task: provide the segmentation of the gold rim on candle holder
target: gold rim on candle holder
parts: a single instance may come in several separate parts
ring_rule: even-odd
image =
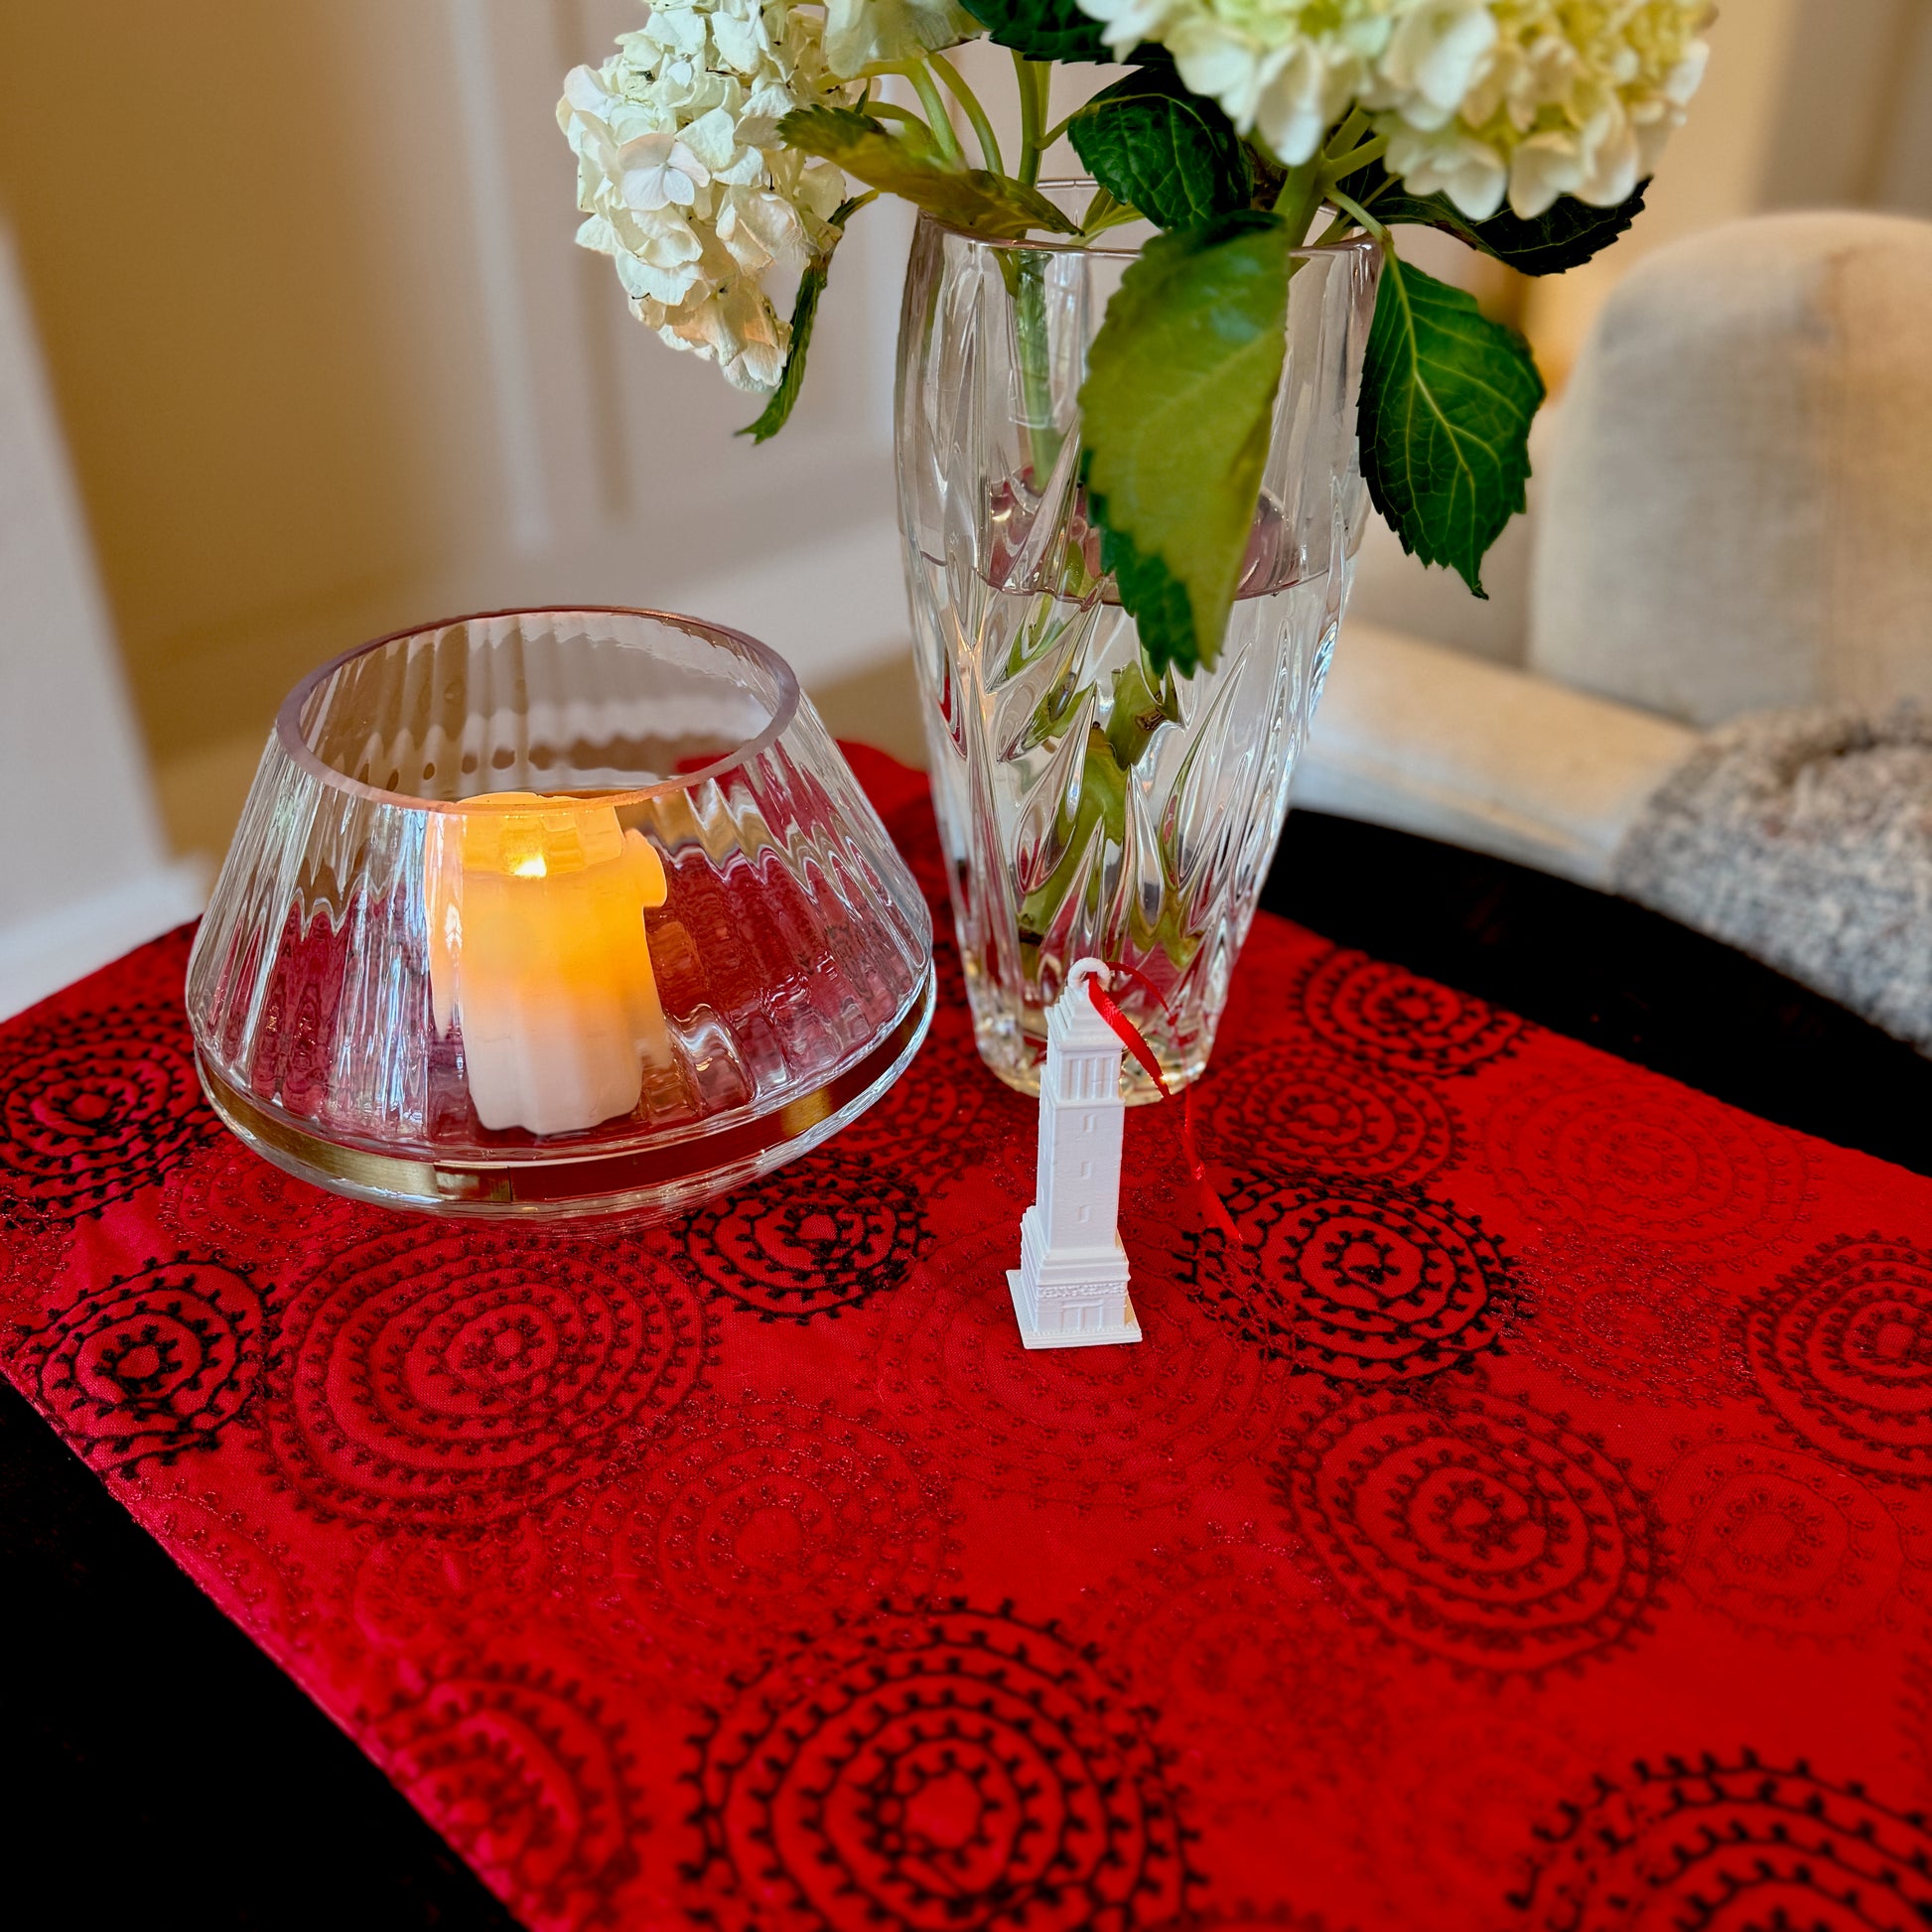
[[[292,1174],[345,1196],[384,1206],[414,1206],[454,1217],[493,1219],[630,1216],[655,1220],[729,1186],[742,1184],[817,1145],[883,1095],[919,1048],[934,1009],[934,974],[930,963],[900,1018],[874,1046],[822,1086],[758,1117],[657,1146],[590,1152],[576,1161],[554,1150],[518,1158],[425,1158],[386,1153],[328,1140],[281,1109],[242,1092],[212,1067],[198,1045],[196,1059],[204,1092],[223,1122],[261,1156]]]

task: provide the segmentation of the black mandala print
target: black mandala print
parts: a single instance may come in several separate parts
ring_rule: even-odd
[[[1534,1870],[1524,1890],[1508,1900],[1538,1932],[1669,1932],[1691,1927],[1728,1932],[1920,1932],[1932,1919],[1932,1841],[1924,1817],[1881,1804],[1857,1781],[1828,1781],[1802,1763],[1770,1763],[1747,1751],[1734,1756],[1641,1761],[1616,1777],[1603,1777],[1535,1835]]]
[[[899,1286],[930,1248],[930,1232],[921,1202],[901,1178],[862,1159],[814,1155],[695,1212],[683,1226],[688,1265],[715,1297],[768,1320],[807,1320],[853,1309]]]
[[[451,1841],[486,1882],[530,1924],[579,1926],[619,1922],[621,1914],[616,1892],[637,1869],[635,1842],[645,1830],[623,1734],[580,1681],[527,1665],[479,1664],[442,1670],[426,1690],[376,1723],[380,1756],[388,1776]]]
[[[1226,1200],[1245,1246],[1235,1247],[1212,1228],[1198,1236],[1181,1272],[1189,1292],[1200,1305],[1268,1354],[1349,1385],[1430,1376],[1497,1346],[1517,1312],[1522,1298],[1513,1265],[1477,1220],[1418,1189],[1306,1175],[1249,1177]]]
[[[699,1297],[672,1269],[629,1247],[621,1256],[512,1233],[396,1222],[389,1231],[342,1251],[298,1287],[280,1324],[271,1398],[262,1412],[275,1473],[306,1505],[325,1515],[465,1531],[520,1516],[602,1469],[616,1445],[648,1430],[685,1400],[701,1380],[706,1326]]]
[[[1378,1179],[1422,1180],[1455,1159],[1460,1137],[1453,1106],[1431,1084],[1364,1061],[1362,1056],[1320,1046],[1278,1044],[1247,1051],[1230,1051],[1225,1066],[1214,1068],[1199,1089],[1214,1147],[1231,1166],[1243,1169],[1259,1156],[1277,1168],[1320,1170]]]
[[[0,1044],[0,1200],[10,1201],[16,1213],[60,1223],[80,1219],[158,1183],[216,1129],[198,1087],[184,1017],[173,1008],[137,1006],[83,1014],[31,1029]]]
[[[1007,1613],[954,1604],[883,1614],[811,1642],[741,1683],[698,1739],[696,1824],[704,1856],[690,1873],[693,1909],[742,1932],[867,1932],[886,1926],[937,1932],[1129,1932],[1173,1920],[1191,1900],[1183,1827],[1145,1714],[1129,1706],[1090,1651]]]
[[[19,1361],[45,1409],[74,1449],[96,1467],[122,1469],[150,1458],[170,1459],[184,1450],[211,1445],[254,1396],[262,1369],[264,1313],[257,1292],[245,1275],[225,1265],[182,1259],[92,1288],[29,1338]]]
[[[1765,1403],[1796,1433],[1835,1460],[1882,1477],[1920,1480],[1932,1473],[1932,1251],[1908,1241],[1873,1235],[1829,1241],[1757,1299],[1746,1312],[1744,1341],[1751,1374]]]
[[[1297,1437],[1279,1459],[1275,1482],[1299,1543],[1348,1602],[1419,1652],[1472,1672],[1528,1675],[1604,1656],[1648,1628],[1661,1567],[1652,1512],[1601,1445],[1527,1402],[1457,1382],[1377,1390],[1338,1405]]]
[[[1298,999],[1302,1017],[1315,1036],[1346,1055],[1368,1058],[1385,1067],[1431,1079],[1467,1074],[1514,1053],[1529,1030],[1525,1022],[1465,995],[1360,953],[1338,949],[1313,964],[1301,984]]]

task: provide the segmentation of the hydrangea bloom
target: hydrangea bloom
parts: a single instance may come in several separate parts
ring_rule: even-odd
[[[771,268],[795,272],[830,238],[829,220],[846,194],[842,172],[831,163],[786,150],[777,139],[777,121],[794,106],[848,97],[824,65],[819,16],[768,0],[656,0],[642,29],[620,38],[618,53],[599,69],[581,66],[569,74],[557,117],[579,161],[580,244],[612,256],[635,315],[671,345],[715,360],[733,385],[755,392],[772,389],[782,373],[790,332],[764,290],[762,279]]]
[[[1324,135],[1368,83],[1376,59],[1388,45],[1394,12],[1402,0],[1078,0],[1083,10],[1103,24],[1107,45],[1123,57],[1144,41],[1156,41],[1170,49],[1189,89],[1217,100],[1243,134],[1254,130],[1282,162],[1292,166],[1307,160],[1320,147]]]
[[[1243,133],[1255,132],[1285,165],[1308,161],[1352,101],[1374,112],[1376,130],[1389,136],[1387,166],[1419,193],[1445,192],[1473,219],[1494,214],[1506,196],[1517,214],[1534,216],[1564,193],[1600,206],[1624,200],[1655,163],[1702,77],[1709,0],[1079,0],[1084,10],[1104,24],[1108,45],[1123,55],[1145,39],[1167,46],[1190,89],[1216,99]]]
[[[1507,201],[1518,216],[1537,216],[1565,193],[1596,207],[1621,203],[1654,168],[1702,78],[1708,49],[1700,34],[1712,14],[1707,0],[1487,0],[1492,31],[1467,65],[1467,81],[1452,111],[1439,112],[1440,97],[1416,78],[1434,60],[1440,72],[1461,65],[1464,49],[1447,50],[1456,28],[1426,19],[1449,15],[1452,0],[1426,0],[1413,16],[1420,54],[1411,65],[1398,58],[1407,19],[1393,35],[1365,103],[1384,108],[1375,125],[1390,136],[1386,165],[1418,193],[1446,192],[1469,216],[1483,219]]]

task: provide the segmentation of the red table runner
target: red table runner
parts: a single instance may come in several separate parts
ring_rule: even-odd
[[[1126,1239],[1146,1340],[1138,1347],[1027,1354],[1004,1286],[1032,1185],[1035,1110],[978,1069],[947,941],[933,1037],[893,1095],[827,1149],[664,1231],[574,1238],[465,1228],[348,1205],[284,1177],[219,1132],[197,1090],[180,1003],[187,934],[162,939],[0,1030],[0,1301],[10,1377],[196,1581],[340,1722],[527,1924],[1057,1932],[1057,1928],[1906,1928],[1932,1918],[1932,1182],[1783,1130],[1264,915],[1250,938],[1198,1115],[1204,1152],[1259,1264],[1227,1251],[1172,1183],[1177,1109],[1131,1114]],[[941,885],[921,780],[870,758],[861,772],[927,885]]]

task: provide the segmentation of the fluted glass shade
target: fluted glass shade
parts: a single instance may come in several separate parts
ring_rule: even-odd
[[[918,891],[787,665],[759,643],[723,628],[661,613],[592,610],[509,613],[453,621],[375,642],[334,661],[299,686],[281,710],[193,953],[187,999],[205,1086],[226,1123],[272,1161],[345,1194],[448,1213],[488,1216],[665,1213],[773,1168],[833,1134],[888,1087],[915,1050],[931,1012],[931,927]]]

